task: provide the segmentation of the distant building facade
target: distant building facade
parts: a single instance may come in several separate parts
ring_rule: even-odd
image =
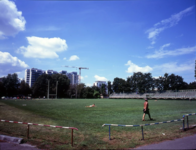
[[[195,61],[195,82],[196,80],[196,59]]]
[[[31,88],[39,76],[41,76],[43,74],[50,74],[48,75],[57,74],[62,74],[67,76],[70,81],[70,84],[75,85],[73,84],[78,84],[78,78],[79,78],[77,74],[77,72],[66,73],[68,72],[66,71],[61,71],[59,72],[51,70],[47,70],[45,71],[40,69],[34,68],[30,68],[32,69],[26,69],[25,72],[25,82],[29,84],[29,85]]]
[[[106,81],[95,81],[94,86],[96,86],[100,88],[101,88],[102,84],[105,84],[106,86],[106,92],[108,95],[108,86]]]
[[[29,84],[30,87],[32,87],[35,82],[40,75],[44,74],[44,71],[36,68],[32,68],[30,69],[26,69],[25,72],[25,82]]]
[[[70,72],[72,73],[68,73],[66,74],[70,81],[70,84],[74,85],[78,84],[78,80],[79,76],[78,77],[77,72]]]

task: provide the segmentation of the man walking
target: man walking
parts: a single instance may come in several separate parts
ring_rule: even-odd
[[[145,114],[149,114],[148,115],[151,121],[152,120],[153,120],[150,115],[149,108],[148,100],[146,99],[145,99],[143,113],[144,113],[143,116],[142,121],[145,121]]]

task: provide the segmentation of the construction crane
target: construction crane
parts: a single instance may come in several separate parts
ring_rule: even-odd
[[[64,67],[77,68],[79,69],[79,85],[81,82],[81,69],[88,69],[90,68],[82,67],[70,66],[64,66]]]

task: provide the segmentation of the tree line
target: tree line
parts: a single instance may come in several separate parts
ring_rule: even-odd
[[[0,83],[0,97],[4,96],[9,97],[24,97],[31,96],[34,98],[41,98],[45,97],[46,98],[48,94],[48,88],[49,90],[50,97],[55,97],[56,91],[57,93],[57,97],[60,98],[100,98],[101,95],[106,96],[106,85],[102,85],[101,88],[99,88],[95,86],[89,87],[82,83],[83,84],[75,85],[71,85],[69,80],[67,76],[60,74],[52,74],[54,75],[43,74],[37,78],[37,79],[31,88],[30,88],[28,84],[23,80],[20,82],[18,78],[18,75],[14,73],[15,74],[8,74],[8,76],[2,78],[2,80]]]
[[[31,88],[30,88],[28,84],[23,80],[19,82],[17,74],[9,74],[5,77],[3,77],[0,83],[0,96],[15,97],[20,96],[28,96],[30,95],[35,98],[41,97],[39,98],[47,97],[48,87],[49,83],[49,93],[54,95],[57,91],[57,98],[100,98],[100,96],[107,96],[113,92],[118,93],[131,93],[135,92],[139,93],[152,92],[157,91],[162,92],[167,90],[171,90],[176,91],[184,89],[196,89],[196,82],[186,83],[181,76],[166,73],[162,76],[155,78],[152,77],[151,73],[147,73],[137,72],[132,74],[134,75],[128,77],[126,80],[118,77],[114,78],[113,82],[109,81],[107,82],[107,86],[103,84],[100,88],[96,86],[89,87],[82,83],[78,85],[71,85],[69,80],[67,76],[60,74],[55,74],[51,75],[45,74],[39,76]],[[105,91],[108,90],[108,93]],[[58,80],[58,85],[57,83]]]
[[[120,78],[114,78],[113,84],[111,84],[110,80],[108,83],[108,89],[111,94],[112,92],[119,93],[128,93],[135,92],[139,93],[154,92],[155,90],[161,92],[168,90],[179,91],[177,90],[190,89],[196,89],[196,82],[186,83],[181,76],[176,75],[172,73],[172,74],[165,73],[163,76],[159,76],[158,78],[153,78],[151,74],[152,73],[146,73],[138,72],[136,73],[132,73],[134,74],[126,79],[127,80]]]
[[[3,77],[0,83],[0,94],[1,98],[3,96],[8,96],[8,97],[12,96],[16,96],[27,95],[31,93],[31,89],[27,83],[26,84],[24,80],[23,80],[20,82],[18,78],[18,75],[14,73],[15,74],[9,74],[5,77]]]

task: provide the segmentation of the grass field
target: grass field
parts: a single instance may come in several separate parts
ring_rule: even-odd
[[[181,119],[184,114],[196,112],[196,101],[180,100],[149,100],[149,106],[151,115],[154,121],[150,121],[147,114],[145,123],[142,120],[144,100],[122,99],[60,99],[56,100],[1,100],[0,119],[27,122],[71,127],[75,127],[79,129],[79,131],[74,131],[74,145],[73,149],[98,149],[131,148],[142,145],[185,136],[196,133],[196,128],[185,132],[182,132],[179,128],[182,127],[182,122],[176,122],[150,126],[144,126],[144,136],[145,140],[141,141],[142,136],[140,127],[111,127],[111,141],[108,140],[108,127],[102,127],[103,124],[120,124],[129,125],[149,123],[166,121],[176,119]],[[71,148],[71,131],[66,129],[59,129],[46,127],[30,126],[30,139],[26,141],[36,144],[41,148],[56,149],[66,149]],[[0,123],[0,131],[4,133],[11,134],[15,136],[20,136],[25,138],[26,134],[26,126],[24,125],[7,123]],[[189,124],[196,124],[196,116],[189,116]],[[86,106],[94,103],[98,107],[91,108],[86,108]],[[26,103],[26,107],[22,105]]]

